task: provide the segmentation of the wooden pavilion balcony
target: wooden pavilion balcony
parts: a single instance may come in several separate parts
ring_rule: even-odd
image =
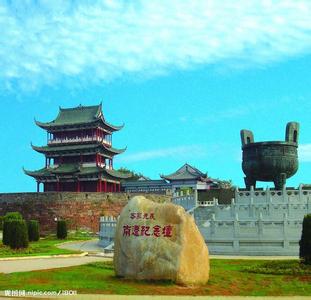
[[[67,144],[85,142],[101,142],[101,141],[105,144],[111,146],[112,142],[99,136],[84,136],[86,137],[65,138],[61,138],[49,139],[48,141],[48,145],[52,145]]]
[[[108,170],[112,170],[113,169],[111,165],[100,162],[85,162],[80,165],[83,167],[95,167],[97,166]],[[50,164],[52,165],[48,165],[47,168],[51,169],[55,169],[59,167],[61,165],[57,164]]]
[[[83,165],[81,166],[86,167],[94,167],[96,166],[107,169],[107,170],[111,170],[113,169],[112,166],[107,164],[106,166],[104,163],[100,162],[86,162],[81,164]]]

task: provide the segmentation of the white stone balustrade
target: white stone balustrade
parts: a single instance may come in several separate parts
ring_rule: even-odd
[[[117,220],[118,218],[111,216],[103,216],[101,217],[100,218],[100,224],[99,241],[99,245],[103,247],[105,247],[109,245],[113,242],[115,233]]]

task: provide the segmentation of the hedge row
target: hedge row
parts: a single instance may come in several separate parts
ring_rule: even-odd
[[[28,247],[29,241],[39,241],[39,226],[38,221],[32,220],[27,223],[23,219],[21,214],[17,212],[12,212],[6,214],[3,218],[3,237],[2,241],[4,245],[10,246],[10,248],[15,249],[24,248]]]

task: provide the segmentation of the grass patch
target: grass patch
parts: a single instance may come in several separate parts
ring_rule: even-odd
[[[68,238],[64,240],[57,240],[56,235],[52,235],[42,238],[38,241],[29,243],[29,247],[24,249],[10,249],[10,247],[4,245],[0,241],[0,258],[12,257],[29,256],[38,256],[51,255],[72,254],[81,253],[81,251],[70,250],[64,249],[59,249],[57,246],[58,244],[69,241],[82,241],[91,239],[93,236],[88,233],[80,232],[75,232],[69,234]]]
[[[286,261],[269,261],[262,263],[257,264],[253,266],[249,266],[245,268],[245,271],[253,273],[281,275],[311,275],[311,265],[306,265],[302,264],[299,260],[288,260]]]
[[[78,294],[85,293],[135,295],[209,295],[262,296],[311,296],[311,275],[302,275],[298,274],[286,275],[265,274],[249,272],[248,268],[255,268],[256,266],[274,263],[277,265],[291,264],[292,266],[296,261],[277,261],[273,262],[269,261],[243,260],[223,260],[211,259],[211,265],[210,280],[206,285],[197,287],[185,287],[176,285],[169,281],[140,281],[128,280],[121,278],[115,277],[113,266],[111,262],[99,262],[73,267],[50,270],[7,274],[0,274],[0,290],[9,289],[18,289],[48,291],[63,290],[76,290]]]

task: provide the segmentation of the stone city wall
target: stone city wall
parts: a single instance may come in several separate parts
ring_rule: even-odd
[[[49,192],[47,193],[4,193],[0,194],[0,216],[4,215],[8,212],[13,212],[17,211],[21,213],[26,220],[34,219],[39,221],[42,233],[54,232],[56,228],[55,218],[60,219],[64,219],[68,221],[69,229],[83,229],[95,232],[99,232],[99,220],[101,215],[117,216],[126,204],[129,198],[136,194],[118,193],[86,193],[64,192],[59,193],[55,192]],[[170,201],[170,197],[165,195],[151,194],[144,194],[149,199],[158,202]]]

